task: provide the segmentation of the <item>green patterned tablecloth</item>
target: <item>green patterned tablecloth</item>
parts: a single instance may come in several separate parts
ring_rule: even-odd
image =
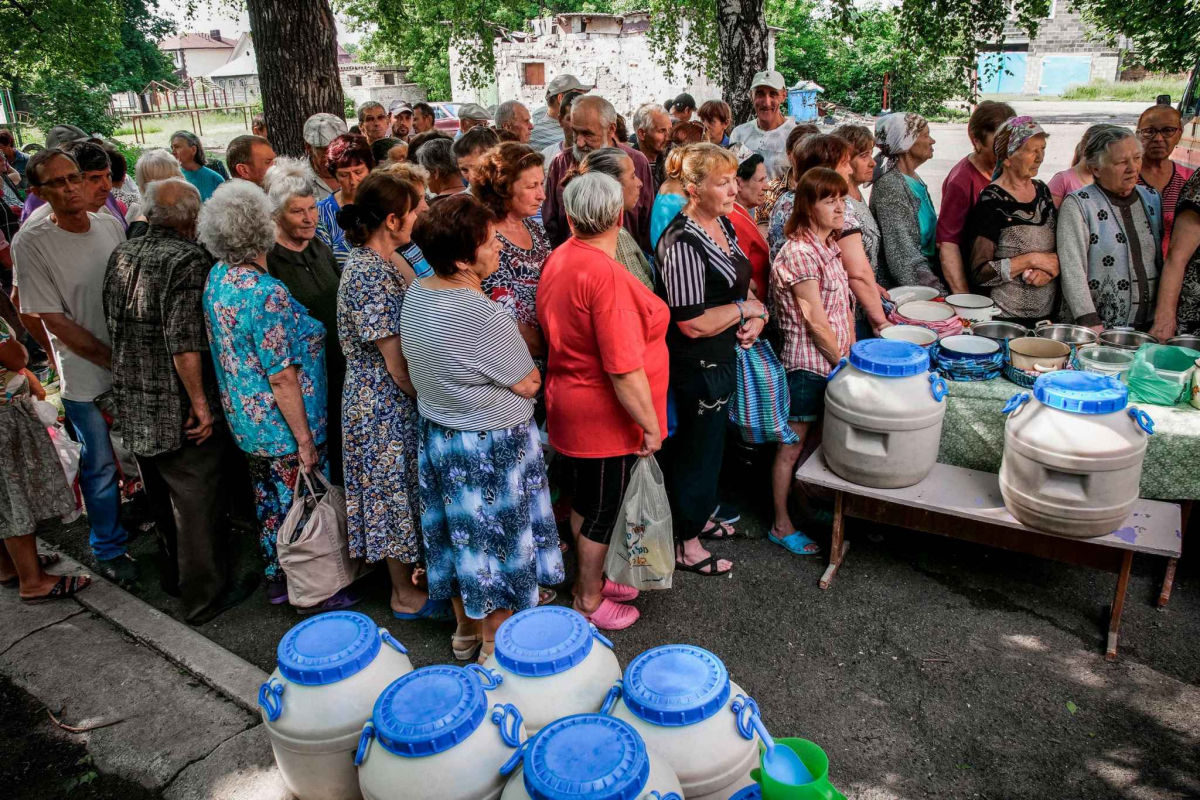
[[[1023,389],[1003,377],[989,381],[971,382],[947,382],[950,388],[938,459],[941,463],[995,473],[999,471],[1003,452],[1005,418],[1001,411],[1007,399]],[[1140,404],[1155,422],[1155,433],[1150,439],[1139,490],[1143,498],[1166,500],[1200,499],[1200,411],[1188,406],[1169,407]]]

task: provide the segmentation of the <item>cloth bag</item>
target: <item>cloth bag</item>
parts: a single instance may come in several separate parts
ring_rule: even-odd
[[[277,534],[276,544],[278,559],[287,579],[289,604],[299,608],[317,605],[353,582],[359,576],[359,563],[348,554],[347,522],[343,489],[332,485],[320,470],[313,471],[324,490],[320,495],[314,488],[309,474],[301,470],[294,488],[293,502]]]
[[[1188,348],[1153,344],[1145,344],[1139,348],[1125,377],[1131,401],[1168,406],[1188,402],[1188,382],[1183,383],[1160,376],[1154,366],[1156,360],[1160,363],[1176,362],[1166,368],[1173,369],[1194,363],[1200,352]]]
[[[800,439],[788,424],[790,400],[786,371],[769,343],[760,338],[749,348],[737,348],[737,391],[729,409],[729,420],[739,428],[744,441],[753,444],[780,442],[787,444],[798,444]]]
[[[655,457],[640,457],[632,471],[606,557],[604,570],[610,580],[642,590],[658,590],[671,588],[675,563],[672,519],[663,476]]]

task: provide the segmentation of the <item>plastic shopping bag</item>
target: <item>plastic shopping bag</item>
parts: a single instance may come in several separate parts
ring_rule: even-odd
[[[1188,348],[1153,344],[1145,344],[1139,348],[1125,377],[1129,390],[1130,401],[1169,406],[1188,402],[1188,381],[1173,380],[1160,374],[1159,370],[1184,375],[1200,356],[1200,352]]]
[[[738,348],[737,393],[729,408],[729,420],[739,427],[744,441],[754,444],[777,442],[788,444],[799,444],[799,438],[787,423],[790,401],[786,370],[775,354],[769,343],[760,338],[749,348]]]
[[[605,561],[605,572],[610,580],[642,590],[671,589],[675,563],[672,518],[662,473],[654,456],[639,458],[632,472]]]
[[[359,563],[349,556],[344,491],[339,487],[333,486],[319,469],[312,471],[324,489],[319,495],[314,488],[309,475],[301,470],[294,491],[293,502],[277,534],[276,546],[279,561],[287,578],[289,603],[298,608],[315,606],[349,585],[359,576]]]
[[[64,426],[57,422],[53,425],[47,426],[47,431],[62,465],[67,483],[73,490],[76,500],[76,509],[62,517],[62,522],[69,524],[80,517],[83,509],[81,493],[78,485],[78,481],[81,458],[82,444],[74,441],[70,438]],[[43,411],[39,407],[38,411],[40,419]]]

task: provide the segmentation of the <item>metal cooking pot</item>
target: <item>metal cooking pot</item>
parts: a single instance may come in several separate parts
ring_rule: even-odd
[[[1017,369],[1028,372],[1049,372],[1065,368],[1072,349],[1067,343],[1045,337],[1025,337],[1008,341],[1008,362]]]
[[[1127,350],[1136,350],[1144,344],[1157,344],[1156,338],[1148,334],[1132,330],[1110,329],[1102,332],[1099,337],[1100,344]]]
[[[973,334],[998,341],[1004,341],[1028,336],[1029,332],[1027,328],[1016,323],[999,321],[974,323],[971,328]]]
[[[1200,351],[1200,335],[1181,335],[1169,339],[1166,344],[1172,346],[1178,346]]]
[[[1098,338],[1096,332],[1084,326],[1068,324],[1053,324],[1046,320],[1037,324],[1033,336],[1050,339],[1075,346],[1096,343]]]

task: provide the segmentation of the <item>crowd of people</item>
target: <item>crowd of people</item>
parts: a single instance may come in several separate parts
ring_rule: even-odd
[[[72,596],[89,578],[52,576],[32,537],[40,523],[70,512],[75,502],[37,406],[49,369],[82,452],[79,477],[97,573],[121,583],[136,582],[140,568],[129,554],[110,428],[136,456],[184,619],[199,625],[246,598],[264,578],[269,603],[290,600],[275,541],[303,474],[317,471],[345,489],[349,556],[386,567],[396,618],[455,621],[452,650],[463,661],[492,651],[496,628],[510,613],[551,601],[566,579],[564,554],[574,552],[573,606],[601,629],[619,630],[637,621],[636,590],[606,578],[603,565],[636,460],[659,454],[672,506],[677,569],[703,576],[726,575],[735,565],[708,548],[737,534],[738,514],[717,500],[739,352],[766,335],[787,372],[795,443],[778,446],[772,476],[773,542],[802,557],[822,550],[804,530],[822,518],[793,495],[793,471],[823,412],[825,379],[854,342],[888,328],[888,289],[911,284],[989,295],[1007,319],[1027,324],[1052,317],[1096,328],[1132,326],[1163,338],[1200,328],[1200,178],[1168,158],[1181,133],[1180,115],[1167,105],[1147,109],[1135,131],[1107,124],[1087,129],[1070,167],[1044,183],[1038,179],[1048,136],[1035,120],[995,101],[977,105],[966,128],[973,148],[946,177],[938,210],[920,173],[936,147],[927,120],[914,113],[888,113],[874,127],[799,125],[784,113],[785,78],[766,70],[752,80],[753,119],[735,125],[728,104],[686,96],[633,108],[629,119],[571,74],[549,81],[544,111],[506,100],[491,112],[472,103],[460,107],[457,137],[438,131],[429,105],[364,103],[352,127],[334,114],[316,114],[304,123],[305,158],[276,157],[265,124],[229,143],[223,164],[188,130],[140,156],[130,177],[119,151],[71,126],[58,126],[29,158],[0,130],[3,182],[30,192],[0,241],[5,290],[0,306],[1,577],[30,602]],[[238,579],[228,558],[226,503],[249,488],[257,518],[262,577]],[[350,585],[303,613],[348,607],[361,597]],[[562,542],[552,495],[561,499]]]

